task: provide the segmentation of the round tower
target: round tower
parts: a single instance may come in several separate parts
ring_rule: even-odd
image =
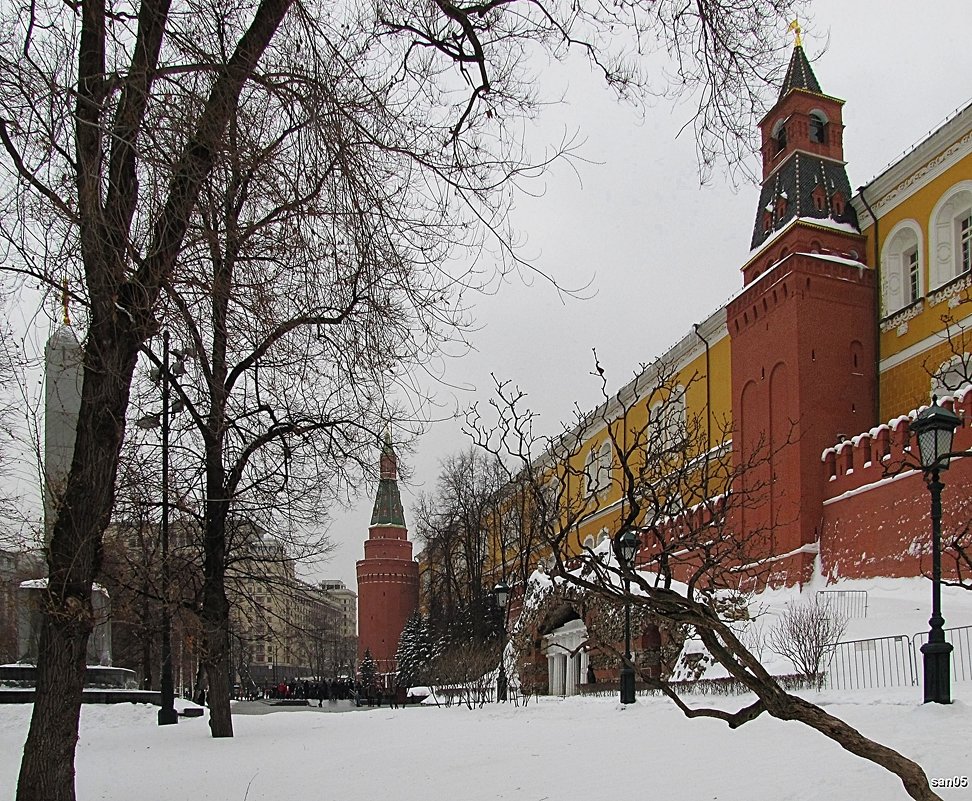
[[[418,563],[414,560],[406,526],[397,479],[397,458],[390,437],[386,432],[380,459],[380,477],[368,537],[364,546],[364,558],[356,564],[358,599],[358,658],[360,662],[367,649],[383,674],[394,673],[397,669],[395,658],[401,633],[408,619],[418,607],[419,573]]]

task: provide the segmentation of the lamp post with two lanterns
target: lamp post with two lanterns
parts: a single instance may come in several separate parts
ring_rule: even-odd
[[[638,536],[633,530],[629,529],[617,536],[616,543],[616,552],[624,570],[625,593],[624,606],[625,611],[624,628],[625,649],[623,662],[620,668],[620,703],[625,704],[635,703],[635,673],[631,661],[632,657],[631,650],[630,589],[630,574],[634,566],[636,557],[641,544]]]
[[[161,382],[162,412],[141,417],[136,424],[143,429],[160,428],[162,468],[160,547],[160,576],[162,603],[161,618],[161,666],[160,687],[161,705],[158,715],[158,725],[178,724],[178,714],[174,707],[174,683],[172,666],[171,621],[169,606],[170,583],[169,548],[169,452],[170,414],[183,408],[181,401],[170,402],[170,380],[185,373],[184,361],[190,353],[174,349],[170,350],[169,331],[164,331],[161,369],[152,370],[152,379]],[[175,356],[175,361],[170,363],[170,356]]]
[[[944,621],[941,610],[941,493],[944,486],[939,474],[948,468],[955,430],[961,425],[961,419],[950,410],[938,404],[937,397],[933,397],[932,405],[918,414],[910,426],[911,431],[917,436],[920,462],[931,496],[932,549],[932,612],[929,621],[930,629],[927,642],[922,646],[924,677],[924,702],[950,703],[950,660],[953,646],[945,640]]]

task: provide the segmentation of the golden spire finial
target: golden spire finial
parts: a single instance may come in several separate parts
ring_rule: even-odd
[[[798,19],[794,19],[788,26],[788,32],[795,32],[795,45],[798,47],[802,47],[802,29],[799,23]]]
[[[68,288],[68,281],[66,277],[62,281],[62,295],[61,302],[63,310],[63,319],[64,325],[69,326],[71,325],[69,310],[69,304],[70,298]]]

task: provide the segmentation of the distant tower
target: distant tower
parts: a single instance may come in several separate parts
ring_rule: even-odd
[[[412,544],[408,539],[397,478],[397,459],[390,437],[386,432],[380,460],[380,477],[368,538],[364,547],[365,558],[357,562],[358,608],[358,661],[368,649],[382,672],[386,674],[397,671],[395,658],[401,633],[408,619],[418,607],[419,568],[412,555]]]
[[[81,399],[83,351],[71,326],[67,303],[66,287],[63,302],[63,324],[58,326],[46,344],[45,353],[44,486],[45,545],[49,545],[58,510],[65,488],[72,461]]]
[[[740,467],[757,457],[758,465],[745,471],[743,483],[749,494],[742,510],[741,530],[764,533],[774,554],[790,556],[775,563],[775,583],[803,582],[810,577],[822,515],[821,452],[842,433],[865,430],[875,424],[876,300],[874,271],[866,267],[864,240],[859,231],[843,157],[842,101],[823,93],[798,39],[776,104],[761,122],[762,190],[754,228],[750,260],[742,267],[744,288],[727,306],[727,323],[731,340],[732,405],[734,416],[733,450]]]

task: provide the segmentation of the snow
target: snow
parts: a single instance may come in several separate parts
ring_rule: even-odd
[[[167,799],[273,801],[290,797],[338,801],[452,801],[635,798],[662,798],[680,801],[708,799],[881,801],[905,797],[899,782],[890,774],[849,754],[807,727],[762,717],[733,732],[718,720],[688,720],[661,697],[643,697],[626,709],[613,698],[541,699],[520,707],[492,704],[483,709],[417,707],[322,715],[315,707],[235,717],[236,738],[213,741],[203,719],[182,720],[178,726],[157,727],[154,708],[143,706],[87,706],[83,708],[77,764],[78,798],[114,801]],[[972,715],[964,700],[947,707],[917,704],[916,687],[854,694],[810,693],[827,710],[920,762],[932,778],[969,774]],[[0,777],[3,799],[11,799],[30,707],[10,705],[0,711]],[[941,790],[942,799],[967,798],[969,790]],[[718,700],[742,705],[751,698]],[[653,787],[665,788],[657,796],[648,791]]]
[[[621,706],[613,693],[603,697],[544,698],[524,704],[489,704],[481,709],[412,706],[402,709],[356,709],[333,715],[312,707],[270,707],[254,702],[234,705],[234,739],[213,740],[204,718],[182,719],[177,726],[158,727],[155,707],[129,704],[83,706],[76,763],[78,799],[112,801],[277,801],[291,797],[336,801],[472,801],[637,798],[677,801],[846,801],[882,801],[907,797],[896,778],[803,725],[762,716],[732,732],[721,720],[688,719],[662,697],[639,696],[635,705]],[[931,779],[972,776],[972,683],[955,683],[952,706],[922,705],[920,687],[801,693],[835,715],[921,764]],[[911,633],[926,629],[930,592],[927,579],[842,581],[827,588],[868,590],[867,618],[852,620],[847,638]],[[31,709],[29,705],[0,705],[0,801],[12,801]],[[972,593],[944,587],[943,608],[949,626],[972,624]],[[801,596],[793,588],[767,591],[752,602],[768,615]],[[691,706],[712,705],[734,710],[752,701],[752,696],[685,696]],[[972,788],[935,788],[942,799],[968,799]],[[244,714],[258,707],[267,714]]]
[[[824,506],[830,505],[855,496],[864,493],[893,482],[908,478],[919,471],[913,470],[909,470],[900,473],[885,477],[851,490],[846,491],[840,495],[834,497],[823,501]],[[853,470],[846,470],[846,474],[852,474]]]

